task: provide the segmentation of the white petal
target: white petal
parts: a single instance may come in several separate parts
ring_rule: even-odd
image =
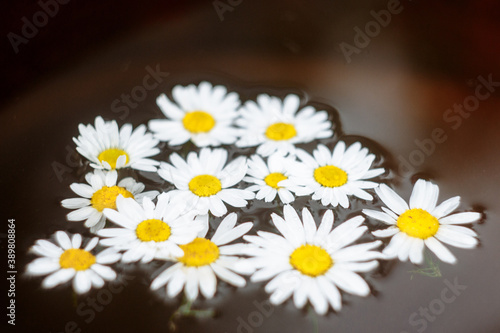
[[[457,260],[455,256],[444,246],[436,239],[434,237],[430,237],[424,240],[425,244],[439,259],[443,261],[451,264],[455,264]]]
[[[73,287],[76,293],[81,294],[88,292],[91,288],[91,286],[92,286],[90,277],[87,271],[78,271],[73,281]]]
[[[57,231],[55,234],[56,239],[60,246],[65,250],[72,248],[72,246],[71,241],[69,237],[65,232],[61,231]]]
[[[73,269],[61,269],[50,275],[42,281],[42,286],[45,288],[51,288],[55,287],[55,286],[66,282],[70,280],[75,274],[75,270]]]
[[[473,212],[461,212],[463,213],[458,213],[450,215],[440,219],[439,222],[442,224],[466,224],[476,222],[481,218],[481,213]]]
[[[385,204],[398,215],[404,214],[403,213],[410,208],[405,201],[393,190],[386,185],[382,184],[377,188],[375,189],[376,193]]]

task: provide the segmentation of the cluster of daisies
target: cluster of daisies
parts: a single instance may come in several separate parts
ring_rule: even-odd
[[[296,145],[333,137],[333,126],[328,113],[303,104],[297,95],[291,94],[282,99],[264,94],[241,105],[237,92],[227,92],[225,87],[203,82],[196,86],[174,86],[170,99],[165,95],[158,96],[157,103],[166,118],[151,120],[148,125],[134,128],[129,124],[118,127],[117,123],[97,117],[94,125],[79,125],[79,137],[73,139],[79,153],[88,160],[93,171],[85,175],[85,183],[72,183],[70,188],[79,197],[62,200],[62,206],[72,210],[67,216],[68,221],[81,221],[96,237],[84,241],[80,234],[69,235],[62,231],[56,232],[52,240],[38,240],[31,250],[40,257],[27,265],[27,274],[48,275],[41,284],[47,288],[71,281],[76,293],[86,293],[93,287],[98,288],[118,276],[110,266],[120,261],[124,263],[163,261],[172,263],[151,281],[151,289],[165,288],[168,297],[175,297],[183,290],[188,300],[195,300],[200,294],[211,299],[216,293],[218,279],[236,287],[245,287],[247,274],[252,282],[269,281],[265,287],[273,304],[279,304],[292,297],[296,307],[302,308],[309,302],[318,314],[325,314],[331,308],[337,311],[342,307],[341,292],[362,296],[370,295],[370,288],[362,275],[377,268],[379,261],[393,258],[421,265],[425,246],[444,262],[453,263],[457,260],[443,243],[462,248],[474,248],[478,242],[476,232],[464,225],[480,220],[482,214],[475,212],[451,213],[459,206],[460,198],[454,197],[437,205],[439,186],[424,180],[417,180],[408,203],[388,186],[374,181],[386,171],[373,166],[376,156],[358,142],[349,145],[339,140],[332,148],[319,143],[310,153]],[[364,215],[387,224],[387,228],[372,231],[372,236],[391,239],[381,252],[382,241],[359,242],[368,231],[364,216],[360,215],[334,223],[334,210],[348,209],[355,198],[368,202],[374,201],[374,194],[385,204],[380,210],[362,209]],[[269,213],[275,232],[255,230],[252,236],[247,234],[254,226],[252,222],[238,222],[238,210],[228,214],[228,207],[245,208],[253,199],[277,203],[283,214]],[[145,191],[146,186],[132,177],[120,177],[120,171],[125,168],[155,173],[169,184],[169,190],[162,193],[154,190]],[[315,213],[304,207],[300,213],[292,206],[297,196],[308,196],[328,209],[319,221],[314,218]],[[171,153],[165,162],[150,158],[160,153],[160,140],[171,147],[191,142],[198,148],[185,154]],[[254,154],[247,157],[228,152],[220,145],[233,145],[239,148],[255,147]]]

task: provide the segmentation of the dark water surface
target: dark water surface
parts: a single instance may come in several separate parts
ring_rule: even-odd
[[[154,101],[160,93],[169,93],[173,86],[208,80],[238,92],[243,102],[263,92],[283,96],[290,92],[298,93],[319,109],[328,110],[336,127],[335,138],[321,141],[331,148],[339,138],[349,143],[359,140],[379,157],[375,163],[389,170],[379,179],[389,184],[405,199],[409,198],[413,182],[421,176],[440,185],[440,202],[458,194],[463,198],[459,210],[484,211],[485,219],[471,227],[479,234],[480,245],[477,249],[465,250],[449,247],[459,260],[455,266],[442,263],[432,256],[442,276],[432,277],[412,272],[417,266],[397,261],[384,262],[377,271],[365,275],[373,293],[365,299],[343,293],[343,310],[321,317],[309,310],[297,310],[290,299],[281,306],[269,307],[263,283],[250,283],[240,290],[219,282],[214,300],[197,299],[194,309],[216,309],[215,318],[184,317],[175,320],[177,332],[451,332],[500,332],[500,260],[499,188],[500,142],[500,86],[466,116],[445,117],[447,110],[473,96],[485,77],[500,82],[500,73],[483,65],[460,70],[452,65],[441,72],[412,53],[418,40],[411,24],[425,10],[417,4],[410,5],[369,47],[370,55],[359,54],[348,64],[337,49],[339,42],[352,40],[353,26],[365,24],[371,18],[361,15],[331,24],[327,15],[340,19],[331,6],[329,14],[293,3],[288,8],[272,5],[267,12],[264,6],[243,2],[221,22],[213,8],[202,7],[174,20],[139,31],[113,43],[59,75],[55,75],[4,108],[0,116],[0,145],[2,153],[2,233],[6,232],[7,218],[16,219],[16,327],[6,326],[9,332],[170,332],[172,316],[182,302],[182,297],[166,300],[163,289],[153,293],[149,288],[150,282],[164,267],[164,263],[116,265],[120,283],[105,286],[106,295],[95,289],[85,296],[75,297],[69,285],[46,291],[40,287],[42,278],[28,278],[23,274],[26,264],[36,257],[26,252],[37,239],[46,239],[59,229],[90,236],[82,222],[67,222],[65,215],[70,211],[59,206],[62,199],[76,197],[69,187],[72,182],[84,182],[84,175],[91,170],[76,153],[71,137],[78,136],[78,123],[92,123],[97,115],[136,126],[154,118],[164,118]],[[254,221],[254,229],[274,230],[269,221],[270,212],[282,210],[277,205],[254,201],[240,212],[240,221]],[[121,98],[143,84],[148,68],[170,73],[159,77],[157,86],[129,107]],[[352,199],[350,209],[335,209],[336,224],[368,207],[380,207],[380,201],[368,203]],[[131,175],[147,184],[147,189],[165,190],[171,188],[156,175],[127,171],[119,176]],[[305,196],[292,204],[297,208],[308,205],[319,218],[326,209]],[[167,160],[169,154],[182,148],[167,149],[163,143],[158,160]],[[249,155],[254,149],[240,149],[231,152]],[[282,25],[275,23],[267,31],[264,23],[272,23],[272,16]],[[6,258],[6,245],[2,238],[2,258]],[[447,52],[441,50],[445,57],[433,64],[446,63]],[[432,137],[433,130],[441,133],[437,141]],[[312,152],[315,143],[303,146]],[[371,229],[379,226],[373,221],[368,221]],[[371,7],[367,4],[362,13],[369,13]],[[385,3],[379,2],[374,8],[384,8]],[[463,286],[453,290],[449,284]]]

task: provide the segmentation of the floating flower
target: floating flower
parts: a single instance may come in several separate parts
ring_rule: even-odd
[[[295,200],[295,196],[291,193],[302,188],[293,182],[289,182],[287,186],[282,186],[282,181],[288,179],[290,171],[296,159],[284,157],[278,154],[273,154],[267,159],[267,165],[259,155],[253,155],[248,161],[248,169],[247,174],[250,175],[243,179],[247,182],[256,184],[246,188],[250,191],[256,192],[256,199],[260,200],[264,199],[264,201],[269,202],[273,201],[277,195],[284,204],[287,204]]]
[[[301,191],[299,195],[313,194],[311,199],[320,200],[323,206],[331,205],[336,208],[339,204],[345,208],[349,208],[349,200],[348,196],[354,196],[367,201],[373,200],[373,196],[364,190],[378,187],[377,183],[365,180],[378,176],[384,172],[384,168],[370,169],[376,155],[369,154],[367,148],[363,148],[359,142],[353,143],[347,150],[344,142],[340,141],[336,145],[332,153],[327,147],[321,144],[314,150],[312,156],[305,151],[300,149],[297,150],[297,156],[301,163],[294,168],[292,174],[289,178],[297,184],[305,186],[307,190]],[[282,181],[284,186],[288,185],[288,181]]]
[[[246,283],[245,279],[239,275],[235,265],[242,259],[234,255],[244,252],[245,244],[227,244],[247,233],[252,227],[253,223],[247,222],[236,226],[237,217],[236,213],[231,213],[222,221],[211,239],[205,238],[208,228],[208,216],[204,215],[206,228],[191,242],[181,246],[185,255],[172,258],[176,263],[168,268],[156,277],[150,287],[154,290],[166,285],[166,292],[169,297],[175,297],[184,289],[186,297],[191,301],[197,299],[200,290],[204,297],[210,299],[215,295],[217,283],[217,277],[230,284],[237,287],[243,287]]]
[[[69,221],[85,221],[84,225],[94,233],[101,229],[105,226],[106,219],[103,213],[104,208],[116,209],[116,199],[119,194],[125,197],[132,198],[142,203],[142,198],[146,197],[153,199],[158,195],[158,191],[152,191],[142,192],[145,188],[144,184],[137,182],[131,177],[124,178],[117,184],[117,173],[115,170],[104,172],[98,169],[92,173],[88,173],[85,177],[88,184],[91,185],[74,183],[70,185],[71,190],[83,198],[76,198],[66,199],[61,202],[62,206],[69,209],[77,209],[66,216]]]
[[[222,144],[232,144],[236,141],[239,130],[232,126],[238,114],[237,110],[240,105],[239,95],[235,92],[227,93],[225,86],[213,86],[207,82],[201,82],[198,87],[192,84],[186,87],[178,85],[173,88],[172,92],[173,98],[177,104],[170,101],[164,93],[157,98],[157,104],[168,120],[158,119],[149,121],[149,128],[155,133],[155,137],[174,146],[182,144],[190,140],[198,147],[213,146],[218,146]]]
[[[156,146],[159,141],[153,138],[152,133],[146,133],[146,125],[141,125],[132,131],[132,124],[124,124],[120,130],[115,120],[106,122],[99,115],[95,120],[95,127],[90,124],[86,126],[82,124],[79,125],[79,138],[72,138],[77,145],[77,151],[91,162],[91,167],[98,169],[118,169],[126,167],[130,167],[138,170],[155,172],[159,162],[146,157],[157,155],[160,151]]]
[[[235,143],[239,147],[249,147],[258,146],[257,153],[263,156],[268,156],[277,151],[283,155],[295,153],[295,144],[310,142],[315,139],[328,138],[333,135],[332,124],[328,119],[328,115],[326,111],[317,111],[311,106],[307,106],[299,110],[300,106],[300,100],[297,95],[291,94],[285,97],[283,101],[276,97],[272,97],[266,94],[262,94],[257,97],[257,104],[253,101],[248,101],[240,108],[241,116],[235,123],[242,128],[242,134],[240,139]]]
[[[121,255],[112,249],[107,249],[95,255],[91,253],[99,241],[97,237],[91,239],[83,249],[80,248],[82,244],[82,238],[80,234],[74,234],[71,239],[64,231],[59,231],[55,233],[56,244],[46,240],[37,240],[31,251],[43,257],[35,260],[28,264],[26,270],[27,274],[38,276],[51,274],[43,280],[42,285],[45,288],[52,288],[56,286],[67,282],[72,279],[73,288],[77,294],[82,294],[88,292],[92,287],[101,288],[104,284],[104,280],[109,281],[116,279],[116,273],[109,267],[104,265],[115,263],[120,259]]]
[[[253,192],[246,190],[231,188],[241,181],[245,175],[247,170],[247,163],[245,157],[239,157],[225,166],[227,158],[227,151],[223,149],[216,149],[202,148],[198,156],[195,152],[190,152],[185,162],[178,154],[174,153],[169,157],[172,165],[165,162],[161,163],[158,173],[162,178],[175,185],[177,189],[170,192],[174,200],[189,210],[195,209],[200,215],[207,214],[209,210],[214,216],[221,216],[227,213],[227,209],[224,203],[234,207],[243,207],[247,205],[247,201],[255,197]]]
[[[328,210],[324,215],[318,229],[311,214],[307,208],[302,209],[302,222],[295,210],[289,205],[284,206],[284,219],[273,213],[272,220],[281,235],[262,231],[258,231],[256,236],[245,236],[244,239],[251,243],[251,247],[246,250],[246,254],[254,257],[247,260],[241,268],[246,268],[251,273],[256,270],[251,277],[252,283],[272,279],[265,287],[266,292],[271,293],[270,300],[272,304],[280,304],[293,295],[293,300],[296,307],[301,309],[309,300],[317,313],[323,315],[327,312],[330,306],[338,312],[341,308],[341,296],[339,289],[358,296],[368,296],[370,292],[369,285],[356,273],[371,271],[379,265],[375,259],[382,257],[380,253],[372,250],[381,245],[380,241],[349,246],[359,238],[367,231],[367,226],[361,226],[364,220],[362,216],[357,216],[343,223],[332,230],[334,217],[332,211]]]
[[[385,184],[376,189],[376,193],[389,209],[382,207],[383,212],[364,208],[363,213],[391,226],[386,229],[374,231],[373,234],[378,237],[392,237],[390,243],[382,252],[390,258],[398,257],[401,261],[405,261],[409,258],[412,263],[421,264],[424,259],[423,253],[425,245],[441,260],[448,263],[456,263],[456,258],[442,243],[461,248],[475,248],[478,242],[476,233],[472,229],[457,225],[475,223],[481,218],[481,214],[476,212],[466,212],[451,214],[459,205],[461,197],[457,196],[449,199],[436,206],[439,193],[439,186],[419,178],[414,187],[408,205],[404,200]]]
[[[168,194],[164,193],[158,196],[158,201],[156,205],[147,197],[143,198],[142,206],[133,199],[119,196],[116,201],[117,210],[106,208],[103,212],[108,219],[121,227],[119,228],[105,228],[98,231],[98,235],[105,238],[100,241],[101,245],[108,246],[120,251],[125,251],[121,260],[126,263],[140,261],[145,264],[155,259],[164,259],[174,255],[183,256],[183,251],[179,245],[190,243],[204,226],[200,220],[194,218],[194,214],[182,214],[179,208],[171,202]]]

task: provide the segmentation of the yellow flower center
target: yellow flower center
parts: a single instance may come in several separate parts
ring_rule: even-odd
[[[114,169],[116,168],[116,162],[119,157],[123,155],[127,156],[126,157],[126,165],[129,161],[129,156],[124,150],[116,148],[110,148],[101,152],[98,156],[98,158],[101,163],[103,162],[107,162],[113,170]]]
[[[268,139],[276,141],[288,140],[296,136],[297,133],[295,128],[292,124],[284,123],[274,123],[267,128],[265,134]]]
[[[267,185],[275,189],[279,189],[278,183],[283,180],[286,180],[287,178],[286,176],[281,173],[271,173],[265,177],[264,180]]]
[[[438,219],[433,216],[425,210],[418,208],[408,210],[400,215],[397,221],[397,225],[400,230],[408,235],[408,236],[422,239],[426,239],[436,234],[439,228],[439,223]]]
[[[335,166],[331,165],[327,165],[325,166],[319,167],[314,170],[314,178],[317,182],[323,186],[328,187],[339,187],[347,183],[348,177],[347,173],[343,170]]]
[[[91,202],[92,207],[96,209],[97,211],[102,212],[104,208],[116,209],[116,199],[119,194],[123,195],[126,198],[134,198],[133,194],[124,188],[117,186],[107,187],[109,186],[104,186],[99,190],[92,195]]]
[[[78,271],[86,270],[92,266],[96,261],[96,257],[89,252],[82,249],[68,249],[61,254],[59,261],[60,266],[65,269],[72,268]]]
[[[295,250],[290,256],[290,263],[292,266],[303,274],[309,276],[314,277],[325,274],[334,264],[333,260],[326,250],[318,246],[306,244],[301,246]]]
[[[192,133],[205,133],[210,131],[215,125],[215,120],[209,113],[202,111],[193,111],[187,113],[184,117],[182,122],[186,130]]]
[[[208,197],[213,195],[217,193],[222,189],[222,185],[219,179],[211,175],[198,175],[191,179],[189,183],[189,189],[196,195],[200,197]]]
[[[191,242],[184,245],[180,245],[180,247],[184,252],[184,256],[177,259],[182,263],[187,266],[194,266],[196,267],[201,266],[208,265],[216,261],[219,257],[219,248],[211,241],[207,239],[198,237]]]
[[[136,234],[139,239],[144,242],[151,242],[149,241],[161,242],[165,241],[169,238],[171,234],[171,230],[170,226],[166,223],[158,219],[150,219],[142,221],[137,227],[136,230]]]

